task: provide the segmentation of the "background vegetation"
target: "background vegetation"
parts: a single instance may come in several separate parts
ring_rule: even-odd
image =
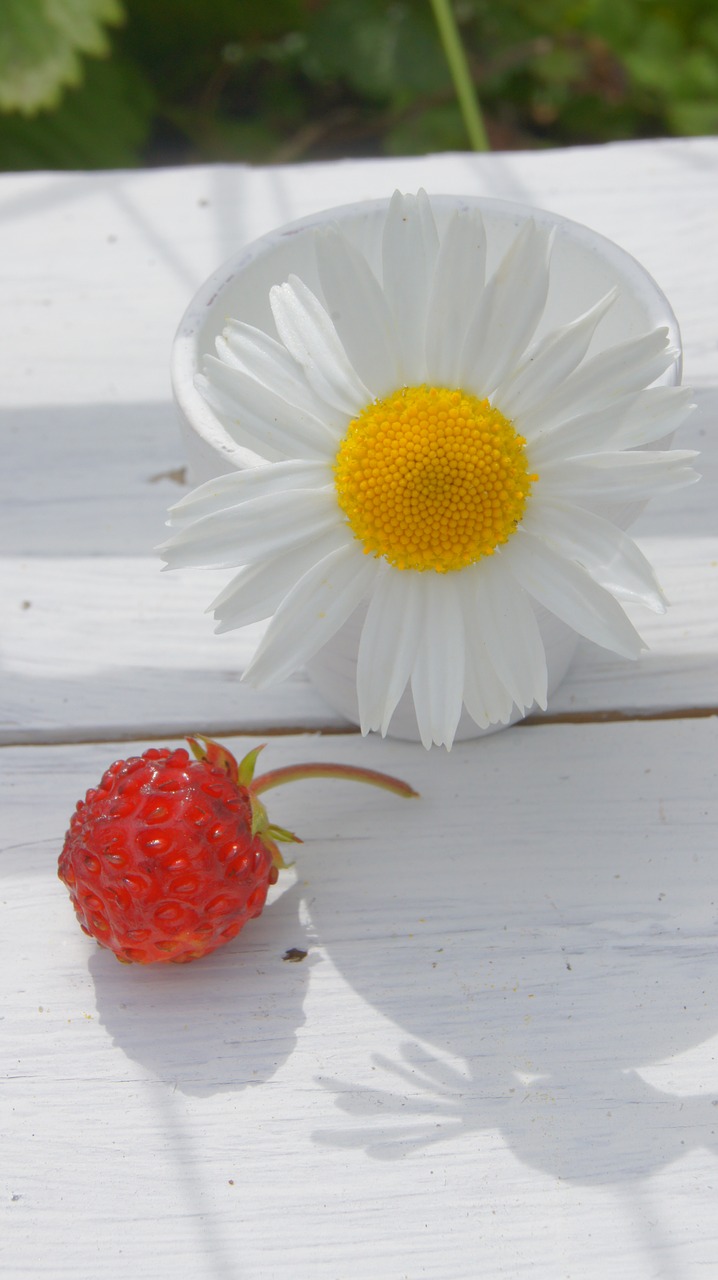
[[[274,163],[340,156],[420,153],[468,148],[467,135],[429,0],[123,0],[3,0],[0,33],[0,169],[98,168],[208,161]],[[718,132],[718,8],[712,0],[499,0],[454,0],[453,10],[492,148],[533,148],[629,138]]]

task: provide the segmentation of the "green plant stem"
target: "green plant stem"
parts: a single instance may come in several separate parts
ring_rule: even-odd
[[[377,771],[345,765],[316,763],[306,763],[297,765],[282,767],[259,776],[251,784],[251,793],[257,795],[284,783],[312,778],[335,778],[368,783],[405,797],[418,796],[417,792],[401,780]]]
[[[431,0],[434,16],[449,67],[462,116],[471,146],[476,151],[489,151],[489,143],[482,114],[453,12],[450,0]]]

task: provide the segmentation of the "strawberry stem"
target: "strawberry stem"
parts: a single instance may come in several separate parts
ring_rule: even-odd
[[[364,782],[392,792],[406,798],[418,796],[418,792],[401,780],[377,771],[348,765],[317,763],[306,763],[298,765],[286,766],[268,772],[256,778],[251,784],[251,792],[256,795],[289,782],[315,778],[334,778]]]

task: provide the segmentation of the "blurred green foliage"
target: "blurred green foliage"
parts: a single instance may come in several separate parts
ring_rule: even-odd
[[[467,149],[466,135],[428,0],[143,0],[4,0],[0,35],[0,169],[94,168],[206,161],[286,162],[303,159]],[[523,0],[454,0],[454,10],[493,148],[530,148],[633,138],[718,132],[718,8],[709,0]]]
[[[2,0],[0,11],[0,110],[14,110],[29,116],[42,108],[56,107],[66,86],[79,84],[83,76],[80,54],[103,56],[109,52],[109,44],[104,26],[122,21],[123,11],[118,0]]]

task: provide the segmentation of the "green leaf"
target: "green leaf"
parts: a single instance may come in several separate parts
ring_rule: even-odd
[[[79,85],[84,74],[80,55],[106,56],[110,49],[104,25],[120,23],[124,16],[120,0],[3,0],[2,24],[0,28],[0,111],[17,111],[27,116],[58,105],[65,87]]]
[[[437,34],[436,28],[427,11],[426,15],[406,11],[401,14],[401,20],[398,25],[395,49],[395,83],[397,88],[425,96],[451,91],[452,81],[444,52]]]
[[[466,131],[459,108],[454,102],[434,107],[430,107],[418,114],[410,116],[393,126],[385,137],[385,149],[388,154],[401,155],[419,155],[434,152],[465,150],[466,144]]]
[[[304,71],[311,80],[319,82],[344,81],[359,94],[373,100],[388,99],[393,93],[397,25],[404,13],[400,6],[392,6],[388,13],[373,0],[332,0],[317,13],[307,33],[307,48],[303,60]]]
[[[553,45],[547,53],[537,56],[533,65],[534,72],[540,81],[549,86],[562,86],[580,82],[586,75],[585,57],[576,49]]]
[[[684,102],[676,101],[671,104],[668,111],[669,124],[676,135],[687,136],[713,135],[718,133],[718,99],[712,102],[688,101]]]
[[[269,163],[283,140],[283,134],[271,126],[266,118],[232,120],[222,116],[206,116],[198,111],[169,108],[166,112],[167,117],[188,139],[195,154],[212,163],[246,162],[255,163]]]
[[[262,46],[273,39],[287,38],[303,24],[304,18],[299,0],[275,0],[261,5],[254,0],[124,0],[127,22],[118,42],[129,58],[142,66],[166,109],[205,112],[223,103],[235,77],[242,82]]]
[[[0,170],[128,168],[138,164],[149,132],[155,98],[136,69],[115,58],[107,62],[88,62],[85,80],[80,88],[68,90],[57,111],[41,114],[31,119],[18,115],[0,115]]]

